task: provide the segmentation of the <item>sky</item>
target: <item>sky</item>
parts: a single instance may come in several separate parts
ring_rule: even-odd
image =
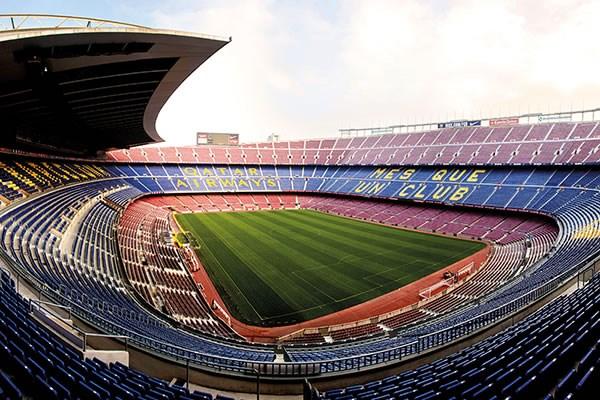
[[[158,133],[170,144],[193,144],[197,131],[239,133],[243,142],[265,140],[269,134],[279,134],[282,139],[337,136],[339,129],[513,115],[529,112],[567,111],[600,106],[600,23],[600,1],[578,0],[455,0],[346,0],[342,1],[194,0],[44,1],[0,0],[0,13],[45,13],[75,15],[118,20],[158,28],[173,29],[233,37],[231,41],[189,77],[167,102],[157,121]]]

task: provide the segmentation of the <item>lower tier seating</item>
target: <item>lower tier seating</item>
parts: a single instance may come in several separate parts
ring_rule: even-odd
[[[122,261],[128,279],[138,293],[148,303],[181,323],[205,333],[209,333],[222,337],[238,337],[231,329],[219,319],[214,317],[200,290],[195,283],[186,264],[188,254],[173,243],[169,219],[171,214],[165,209],[157,207],[146,201],[137,201],[129,206],[120,220],[118,234]]]
[[[491,211],[463,209],[458,211],[447,207],[426,206],[404,203],[326,196],[266,194],[205,195],[177,195],[151,196],[135,202],[126,211],[121,222],[121,233],[128,232],[128,236],[120,240],[124,261],[128,272],[130,262],[136,264],[135,268],[144,268],[138,256],[149,253],[142,248],[145,241],[140,235],[159,220],[166,224],[172,209],[178,212],[202,212],[249,211],[267,209],[305,208],[392,225],[476,239],[489,239],[493,235],[496,244],[491,258],[484,269],[472,279],[459,287],[456,291],[423,305],[423,311],[408,310],[367,324],[361,323],[348,327],[325,327],[316,334],[312,328],[306,332],[283,338],[282,341],[292,343],[312,343],[325,342],[325,336],[329,336],[330,341],[342,341],[364,336],[381,334],[387,329],[395,329],[459,307],[494,289],[532,265],[548,252],[556,238],[556,229],[550,219],[541,216],[519,213],[502,214]],[[193,305],[198,299],[181,296],[181,300]],[[147,290],[142,290],[150,304],[154,303]],[[123,247],[123,243],[138,244],[135,248]],[[532,246],[526,250],[526,235]],[[149,243],[161,243],[156,237]],[[430,229],[433,222],[437,222],[436,229]],[[133,279],[135,288],[140,280]],[[135,276],[145,277],[150,274],[139,274]],[[209,318],[203,314],[200,318]]]
[[[115,229],[118,210],[105,202],[106,198],[115,193],[130,189],[119,179],[63,188],[5,213],[0,226],[0,245],[14,262],[16,268],[26,269],[33,280],[46,289],[48,295],[55,301],[71,306],[76,314],[84,317],[89,323],[107,332],[130,336],[131,342],[143,347],[160,346],[165,343],[183,349],[180,355],[209,361],[214,357],[227,360],[231,368],[245,368],[247,361],[272,361],[275,354],[268,348],[246,348],[242,343],[234,344],[195,335],[177,328],[149,313],[130,293],[117,266]]]
[[[182,170],[177,166],[140,166],[123,167],[135,175],[76,184],[36,196],[3,209],[0,219],[0,248],[20,271],[56,301],[71,306],[78,316],[106,332],[128,335],[134,345],[201,363],[237,370],[254,361],[271,361],[275,358],[272,348],[192,334],[150,312],[135,299],[114,264],[110,245],[115,235],[105,228],[89,229],[86,225],[114,223],[115,219],[107,209],[114,210],[124,198],[110,195],[136,187],[129,193],[159,193],[177,190],[178,178],[171,174]],[[452,308],[449,313],[437,315],[437,311],[427,310],[431,317],[417,325],[401,325],[394,334],[345,343],[289,349],[288,356],[291,361],[314,361],[321,372],[335,372],[390,361],[390,354],[409,354],[446,343],[472,331],[489,325],[529,304],[558,287],[596,256],[599,248],[600,194],[597,190],[597,173],[592,168],[565,170],[534,169],[526,171],[515,168],[490,170],[478,185],[462,181],[461,185],[472,188],[456,205],[520,208],[554,217],[559,228],[558,236],[547,257],[525,269],[521,279],[510,280],[478,300],[455,308],[454,300],[441,306]],[[261,174],[287,176],[279,183],[302,184],[303,190],[338,193],[345,193],[368,190],[356,182],[373,174],[374,168],[312,168],[312,178],[302,177],[305,172],[291,166],[281,171],[263,167],[246,169]],[[376,196],[393,197],[399,194],[399,179],[392,179],[384,183],[373,181],[371,186],[385,184]],[[423,168],[415,173],[415,182],[422,181],[431,190],[435,170]],[[243,204],[228,195],[217,203],[235,209]],[[271,178],[256,180],[263,191],[269,190]],[[424,220],[432,220],[433,212],[423,211]],[[498,240],[514,243],[504,232]],[[513,227],[514,221],[497,223]],[[268,201],[258,198],[254,204],[263,204]],[[121,168],[105,166],[112,173]],[[423,199],[427,200],[437,192],[433,190]],[[335,360],[348,359],[343,365]],[[480,285],[484,287],[489,283],[481,280]],[[328,174],[328,179],[316,178]],[[375,356],[353,358],[367,354]],[[211,180],[211,187],[218,184]]]
[[[382,400],[398,398],[423,399],[496,399],[505,398],[531,399],[535,398],[554,399],[594,399],[600,372],[600,275],[596,275],[589,284],[569,295],[562,296],[519,323],[462,351],[415,369],[362,385],[355,385],[327,391],[321,394],[321,398],[330,400],[373,399]]]
[[[43,399],[84,399],[97,400],[124,399],[135,400],[140,399],[213,400],[212,394],[201,392],[191,392],[183,387],[170,385],[166,382],[149,376],[116,362],[108,365],[97,359],[83,359],[81,352],[60,338],[34,318],[30,313],[29,304],[15,290],[15,284],[5,272],[0,269],[0,399],[20,399],[24,398]],[[216,399],[231,400],[224,396],[217,396]]]

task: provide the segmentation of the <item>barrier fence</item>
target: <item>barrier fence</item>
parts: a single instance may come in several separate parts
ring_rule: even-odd
[[[494,117],[474,119],[459,119],[441,122],[430,122],[407,124],[401,124],[375,127],[339,129],[339,133],[341,137],[358,137],[389,134],[416,133],[436,130],[446,128],[473,127],[486,126],[493,127],[512,126],[520,124],[550,123],[567,122],[577,122],[596,121],[600,120],[600,108],[552,112],[550,113],[528,113],[504,117]]]

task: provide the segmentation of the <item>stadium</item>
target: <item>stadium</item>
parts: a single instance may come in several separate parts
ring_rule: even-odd
[[[0,144],[0,399],[227,399],[256,397],[349,400],[417,399],[592,398],[600,375],[600,277],[596,276],[600,244],[600,137],[599,108],[345,130],[331,137],[248,143],[141,146],[161,142],[155,122],[167,99],[200,66],[232,39],[96,19],[47,15],[3,15],[10,27],[0,33],[0,111],[3,123]]]

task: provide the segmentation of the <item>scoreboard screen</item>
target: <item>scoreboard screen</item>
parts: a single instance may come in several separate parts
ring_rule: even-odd
[[[222,145],[229,146],[227,145],[235,146],[239,145],[239,134],[225,133],[217,133],[197,132],[197,145]]]

